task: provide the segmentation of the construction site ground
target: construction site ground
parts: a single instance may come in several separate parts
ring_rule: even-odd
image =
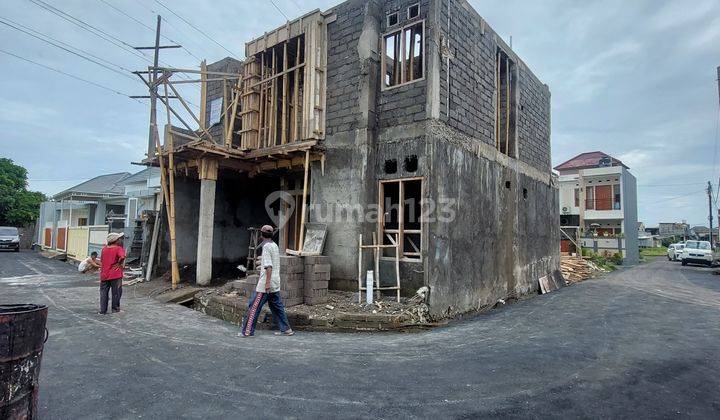
[[[127,287],[123,295],[122,315],[97,315],[98,289],[95,278],[79,275],[72,266],[25,251],[18,253],[0,253],[0,300],[10,303],[37,303],[49,305],[48,338],[43,355],[39,392],[39,418],[237,418],[240,413],[257,412],[268,418],[409,418],[480,418],[485,417],[582,418],[593,417],[618,418],[720,417],[720,357],[720,282],[710,269],[657,260],[493,310],[460,323],[411,334],[300,332],[289,338],[260,330],[252,340],[237,336],[241,328],[178,305],[163,304]]]

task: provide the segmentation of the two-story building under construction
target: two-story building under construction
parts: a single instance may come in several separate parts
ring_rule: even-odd
[[[169,234],[178,266],[193,266],[198,284],[207,284],[226,262],[236,265],[249,255],[250,228],[269,223],[279,227],[280,248],[302,252],[307,241],[305,225],[323,226],[326,233],[321,252],[330,258],[332,269],[331,289],[357,290],[368,269],[380,272],[380,286],[392,287],[398,270],[402,294],[411,295],[422,286],[430,288],[428,302],[433,315],[445,316],[491,306],[501,299],[537,292],[539,278],[548,276],[559,285],[559,194],[550,169],[550,91],[465,0],[348,0],[329,10],[311,12],[246,43],[244,60],[227,58],[194,71],[203,93],[196,125],[186,119],[162,129],[149,152],[152,164],[163,164],[165,193],[172,224]],[[173,77],[180,69],[157,68],[158,74],[148,76],[148,85],[157,89],[157,99],[170,107],[169,118],[180,117],[180,106],[191,112],[173,85],[187,82]],[[360,245],[374,243],[387,247],[362,251]]]

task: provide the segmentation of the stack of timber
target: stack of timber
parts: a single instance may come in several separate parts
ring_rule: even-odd
[[[576,283],[586,280],[594,274],[595,270],[586,260],[578,256],[561,256],[561,272],[567,284]]]

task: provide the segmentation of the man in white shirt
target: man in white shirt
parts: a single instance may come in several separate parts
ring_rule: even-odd
[[[96,270],[100,268],[100,262],[97,258],[98,255],[97,252],[92,252],[90,256],[80,262],[78,266],[78,271],[82,273],[88,273]]]
[[[294,335],[293,331],[289,324],[280,294],[280,270],[279,249],[276,243],[272,241],[274,230],[272,226],[266,225],[261,228],[262,243],[261,266],[259,278],[255,291],[249,299],[247,313],[243,320],[242,333],[243,338],[253,336],[258,317],[264,305],[268,303],[274,319],[280,330],[276,335]]]

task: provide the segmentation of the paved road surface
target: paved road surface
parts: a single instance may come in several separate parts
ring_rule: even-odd
[[[426,418],[527,417],[720,417],[720,278],[704,268],[685,267],[661,260],[518,303],[454,326],[416,334],[352,334],[302,333],[292,337],[276,337],[263,330],[252,340],[238,338],[238,328],[180,306],[160,304],[148,298],[134,297],[131,288],[125,290],[123,315],[94,315],[99,293],[93,278],[78,276],[69,265],[25,253],[0,253],[0,302],[48,303],[50,336],[43,360],[40,401],[42,418],[254,418],[281,417],[326,418],[334,417],[389,418],[416,416]]]

